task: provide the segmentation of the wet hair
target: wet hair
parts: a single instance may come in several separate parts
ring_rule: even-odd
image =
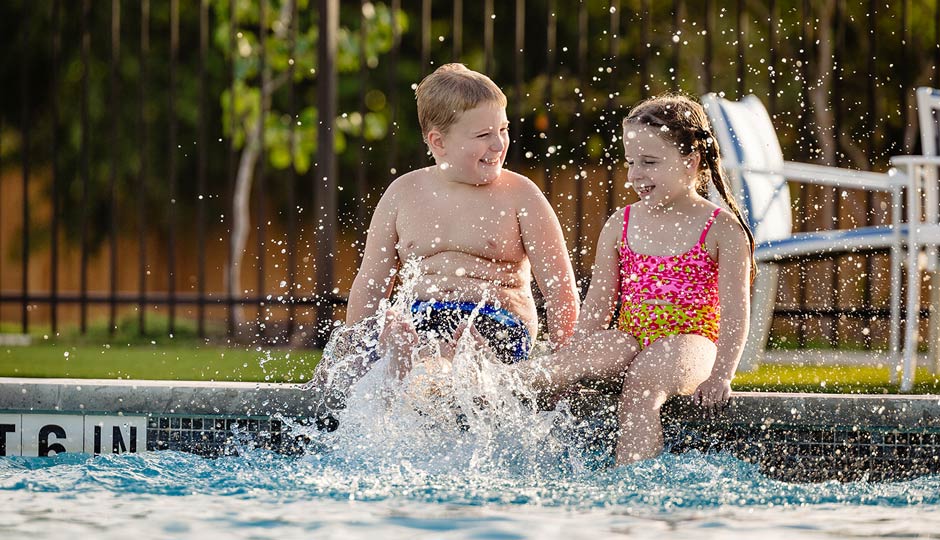
[[[439,67],[420,82],[416,89],[417,109],[422,138],[426,140],[428,132],[433,128],[445,133],[458,119],[462,112],[490,103],[506,108],[507,98],[500,88],[488,77],[470,69],[460,63],[449,63]]]
[[[708,197],[709,182],[713,185],[728,208],[735,214],[749,241],[751,253],[751,281],[756,275],[756,266],[754,258],[755,241],[752,232],[731,192],[729,183],[722,169],[720,151],[703,106],[693,99],[681,94],[666,94],[645,100],[634,107],[623,121],[623,126],[636,125],[658,128],[658,134],[664,139],[674,144],[684,157],[697,152],[700,156],[699,165],[699,181],[696,187],[697,192],[704,197]]]

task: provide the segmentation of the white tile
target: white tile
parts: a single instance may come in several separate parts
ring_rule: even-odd
[[[22,415],[18,414],[0,414],[0,456],[19,456],[22,452]]]
[[[36,414],[22,413],[22,420],[22,456],[51,456],[65,452],[83,452],[83,429],[84,423],[82,415],[60,414]]]
[[[143,416],[128,416],[108,415],[94,416],[88,414],[85,418],[84,429],[84,447],[86,452],[98,454],[141,452],[146,451],[146,438],[147,418]]]

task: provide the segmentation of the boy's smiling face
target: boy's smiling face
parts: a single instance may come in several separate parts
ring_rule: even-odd
[[[440,169],[453,181],[477,185],[489,184],[499,178],[507,153],[509,144],[508,121],[505,108],[497,104],[484,104],[461,113],[458,119],[444,134],[434,128],[427,135],[428,143]]]

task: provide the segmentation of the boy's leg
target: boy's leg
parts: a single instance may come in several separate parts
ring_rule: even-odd
[[[470,325],[468,321],[461,321],[458,325],[454,332],[452,340],[448,344],[447,352],[445,353],[442,347],[442,351],[447,357],[452,359],[456,352],[456,346],[463,338],[465,333],[470,336],[471,341],[474,343],[474,347],[479,350],[491,350],[489,341],[478,331],[475,325]]]
[[[388,369],[388,376],[402,380],[412,369],[415,358],[419,342],[418,329],[410,317],[390,310],[386,313],[384,327],[378,339],[378,348],[380,354],[389,356]],[[438,343],[440,358],[425,357],[424,360],[436,365],[435,371],[447,370],[449,366],[445,365],[452,361],[456,350],[456,343],[467,333],[479,348],[489,348],[489,342],[474,328],[465,321],[457,323],[452,339],[440,339]],[[436,327],[433,331],[440,331]]]
[[[585,339],[578,339],[563,349],[546,357],[535,359],[519,365],[520,374],[541,394],[553,395],[565,390],[576,382],[585,379],[608,379],[619,378],[627,369],[639,349],[637,342],[633,337],[615,329],[599,331]]]
[[[706,337],[690,334],[680,334],[659,339],[638,354],[627,370],[623,385],[618,412],[619,431],[616,452],[616,464],[625,464],[654,457],[660,454],[663,448],[663,438],[660,409],[667,399],[675,395],[690,394],[709,376],[716,356],[716,345]]]
[[[388,357],[387,374],[400,380],[409,373],[412,367],[412,357],[418,344],[419,337],[410,318],[390,310],[386,313],[384,326],[378,340],[379,353]]]

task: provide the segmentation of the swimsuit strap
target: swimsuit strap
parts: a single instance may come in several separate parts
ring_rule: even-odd
[[[705,240],[706,236],[715,220],[721,210],[720,206],[719,208],[716,208],[707,222],[701,235],[699,240],[699,244],[703,244]]]
[[[704,243],[706,236],[718,215],[721,211],[721,207],[715,209],[704,227],[699,240],[699,244]],[[621,244],[622,248],[628,246],[627,238],[627,234],[629,222],[630,210],[630,204],[624,207],[624,221]]]
[[[626,205],[624,209],[624,221],[622,237],[621,246],[623,248],[627,246],[627,233],[629,221],[630,205]]]

